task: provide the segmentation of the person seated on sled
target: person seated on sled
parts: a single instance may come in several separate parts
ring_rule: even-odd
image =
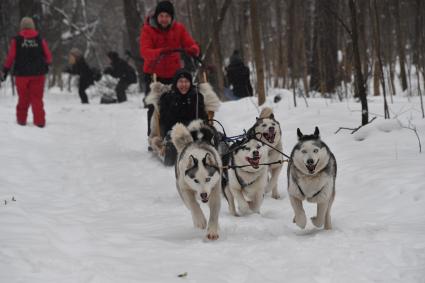
[[[159,104],[160,108],[160,132],[162,137],[167,136],[169,132],[176,123],[182,123],[187,126],[193,120],[198,119],[207,120],[208,117],[205,108],[203,95],[196,91],[192,83],[192,76],[187,70],[179,70],[174,77],[174,78],[171,90],[161,96]]]
[[[115,89],[116,94],[118,103],[124,102],[127,100],[126,91],[130,84],[136,83],[137,79],[135,71],[127,62],[120,58],[117,52],[110,51],[107,54],[110,64],[110,66],[105,69],[104,74],[108,74],[115,78],[119,79],[118,83]]]
[[[187,125],[192,121],[196,119],[202,119],[207,120],[214,115],[211,115],[219,109],[220,102],[216,94],[209,83],[200,83],[198,89],[193,85],[192,76],[188,71],[181,69],[174,76],[172,85],[164,85],[158,81],[151,84],[151,92],[146,99],[147,104],[153,105],[155,109],[151,123],[151,133],[149,137],[149,142],[152,146],[154,151],[163,154],[163,145],[168,140],[167,136],[174,125],[179,122]]]

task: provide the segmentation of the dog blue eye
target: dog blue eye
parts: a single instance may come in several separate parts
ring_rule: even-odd
[[[196,179],[194,179],[195,184],[196,183],[198,183],[200,182]]]
[[[204,180],[207,182],[208,182],[212,179],[210,178],[209,177]]]
[[[317,153],[318,151],[318,149],[314,149],[314,153]]]

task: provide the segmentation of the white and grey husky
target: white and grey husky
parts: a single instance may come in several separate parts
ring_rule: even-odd
[[[233,144],[230,148],[231,154],[226,162],[231,167],[227,170],[226,179],[227,183],[223,184],[224,193],[229,205],[229,210],[232,215],[239,216],[251,213],[259,213],[263,199],[267,183],[268,167],[260,164],[268,161],[268,148],[260,142],[254,139],[252,139],[247,142]],[[236,211],[235,200],[238,206],[238,212]],[[244,166],[236,169],[235,166]]]
[[[218,220],[221,202],[221,186],[222,164],[221,159],[216,149],[208,142],[212,138],[205,136],[207,128],[203,129],[203,124],[200,120],[196,120],[187,127],[182,124],[178,123],[173,127],[171,134],[171,139],[177,150],[178,154],[175,166],[176,182],[177,189],[183,201],[191,212],[194,226],[201,229],[207,228],[207,232],[206,237],[211,240],[216,240],[219,236],[218,231],[219,227]],[[205,217],[197,199],[208,204],[210,211],[208,225]]]
[[[306,199],[308,202],[317,203],[317,215],[311,218],[312,222],[316,227],[322,227],[324,224],[324,229],[332,229],[330,212],[335,195],[335,182],[337,170],[337,166],[335,157],[328,147],[320,138],[318,126],[313,135],[303,135],[299,128],[297,129],[298,141],[292,151],[287,172],[289,198],[295,214],[294,221],[300,228],[304,229],[306,225],[306,215],[301,202]]]
[[[282,152],[283,150],[281,139],[282,135],[280,124],[275,118],[272,110],[269,106],[262,109],[259,117],[253,127],[249,130],[249,134],[254,134],[259,139],[273,147]],[[277,163],[269,166],[269,172],[270,176],[266,188],[265,192],[267,193],[272,192],[272,198],[279,199],[280,197],[278,190],[278,180],[283,164],[281,163]],[[270,163],[282,160],[282,155],[277,151],[271,148],[270,148],[268,152],[268,161]]]

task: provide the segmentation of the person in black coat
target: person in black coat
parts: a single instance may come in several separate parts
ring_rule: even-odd
[[[135,71],[127,62],[120,58],[117,52],[112,51],[107,53],[107,55],[110,61],[110,67],[106,68],[103,74],[108,74],[115,78],[119,79],[118,83],[115,89],[117,97],[117,101],[120,103],[126,101],[127,99],[126,95],[126,91],[129,85],[133,83],[136,83],[137,79]]]
[[[176,72],[176,74],[173,79],[172,90],[162,95],[159,102],[160,110],[160,131],[162,137],[166,137],[174,125],[179,122],[187,125],[192,121],[199,118],[206,120],[208,117],[205,108],[203,95],[197,91],[192,82],[192,75],[187,71],[182,69]]]
[[[250,72],[249,67],[245,66],[237,50],[236,49],[231,57],[229,65],[226,67],[227,77],[228,83],[233,86],[233,94],[238,98],[247,97],[253,95],[253,91],[250,80]]]
[[[88,98],[86,93],[86,89],[90,86],[94,84],[95,79],[95,75],[93,70],[88,66],[82,53],[78,48],[72,48],[69,53],[68,59],[70,65],[65,71],[71,74],[78,75],[79,77],[79,83],[78,88],[79,94],[81,101],[81,103],[85,104],[89,103]]]

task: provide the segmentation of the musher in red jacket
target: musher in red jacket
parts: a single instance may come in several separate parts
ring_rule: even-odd
[[[29,106],[31,106],[33,114],[33,123],[37,126],[41,128],[45,126],[45,113],[43,103],[43,93],[44,89],[45,75],[48,71],[48,65],[51,63],[52,57],[46,41],[40,36],[36,30],[32,18],[24,17],[21,21],[19,34],[11,40],[7,57],[0,78],[4,81],[14,63],[14,68],[13,75],[16,76],[16,86],[18,94],[18,103],[16,107],[17,123],[20,125],[26,125]]]
[[[172,84],[173,78],[177,70],[182,69],[180,54],[176,52],[171,51],[182,48],[191,56],[199,56],[200,50],[193,38],[189,34],[183,24],[174,20],[174,5],[169,1],[160,1],[157,5],[153,15],[147,17],[141,31],[140,42],[140,50],[141,56],[144,60],[144,67],[146,90],[146,95],[149,93],[152,80],[152,75],[156,73],[157,81],[166,84]],[[148,105],[148,136],[150,133],[150,122],[154,109],[153,105]]]

